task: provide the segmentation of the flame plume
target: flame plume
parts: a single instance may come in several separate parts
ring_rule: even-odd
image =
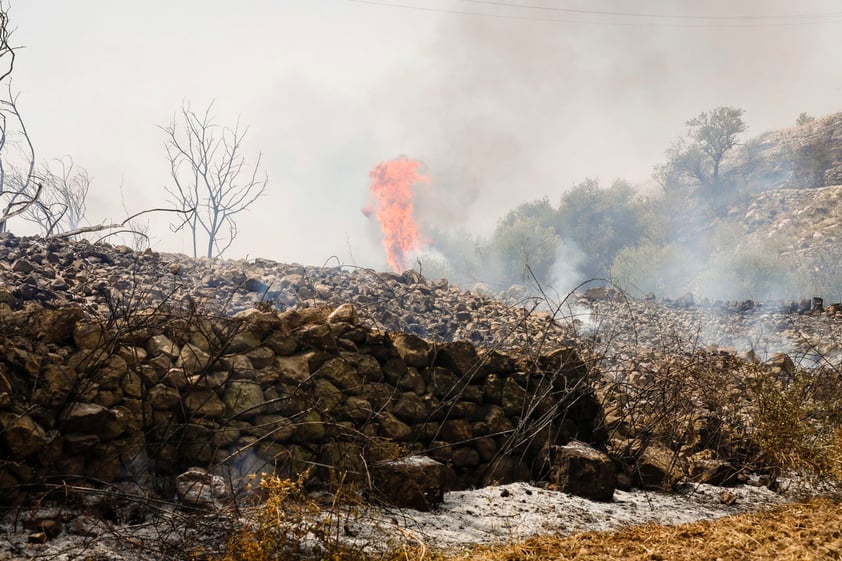
[[[383,233],[383,244],[386,251],[388,263],[394,272],[400,273],[408,269],[408,253],[420,247],[421,241],[418,227],[413,216],[413,195],[412,186],[421,183],[429,183],[431,179],[420,172],[421,162],[403,157],[380,163],[369,172],[371,183],[369,190],[373,203],[363,208],[363,213],[369,217],[374,211]]]

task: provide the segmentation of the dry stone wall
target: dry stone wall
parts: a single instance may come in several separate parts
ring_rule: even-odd
[[[250,474],[273,470],[284,475],[309,474],[309,484],[370,483],[379,465],[417,454],[438,460],[449,489],[547,476],[554,448],[574,440],[601,445],[606,438],[597,427],[602,413],[588,382],[588,370],[572,347],[560,347],[545,355],[510,355],[460,342],[432,343],[409,333],[392,333],[363,326],[353,305],[277,312],[264,305],[227,317],[130,308],[103,319],[73,305],[48,309],[32,302],[15,309],[0,303],[0,500],[9,505],[50,484],[130,482],[161,496],[173,496],[176,475],[196,466],[223,476],[235,486]]]

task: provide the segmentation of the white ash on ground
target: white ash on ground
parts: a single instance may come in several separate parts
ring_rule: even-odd
[[[342,528],[342,535],[337,538],[354,547],[373,550],[402,542],[420,541],[429,550],[451,550],[477,545],[513,542],[537,535],[559,534],[564,535],[594,530],[608,531],[643,523],[678,524],[722,517],[772,507],[786,502],[788,497],[758,486],[717,487],[709,485],[689,485],[674,493],[634,490],[616,491],[612,502],[596,502],[525,483],[514,483],[473,490],[447,493],[443,504],[432,512],[366,506],[349,513],[340,509],[335,512],[342,520],[332,526]],[[187,553],[197,544],[207,544],[208,537],[201,534],[203,523],[198,515],[191,530],[184,528],[184,516],[165,515],[161,518],[137,524],[113,524],[86,518],[78,522],[68,522],[58,536],[41,543],[31,543],[34,532],[26,530],[9,515],[0,527],[0,560],[45,559],[52,561],[98,560],[141,561],[160,559],[165,550]]]
[[[365,520],[358,520],[350,528],[352,533],[358,533],[358,540],[366,540],[374,528],[386,534],[413,536],[425,544],[428,549],[449,549],[484,544],[506,543],[537,535],[557,534],[564,535],[594,530],[607,531],[642,523],[677,524],[717,518],[770,507],[786,502],[787,498],[764,487],[742,486],[725,488],[708,485],[688,485],[677,493],[670,493],[636,490],[615,492],[612,502],[597,502],[525,483],[513,483],[474,490],[447,493],[443,504],[431,513],[411,510],[377,509],[365,510]]]

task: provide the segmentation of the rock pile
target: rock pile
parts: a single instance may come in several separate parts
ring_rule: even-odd
[[[835,303],[816,307],[809,299],[798,302],[698,301],[690,295],[675,299],[629,299],[616,291],[599,289],[576,296],[580,321],[580,348],[588,338],[596,354],[603,358],[602,363],[631,365],[657,362],[657,356],[675,356],[704,351],[724,352],[764,362],[781,353],[788,354],[800,367],[838,366],[842,360],[842,304]]]
[[[830,303],[814,314],[810,302],[706,302],[687,297],[672,300],[628,299],[604,288],[571,295],[563,302],[547,302],[510,293],[506,303],[487,294],[462,290],[442,280],[430,280],[412,271],[399,275],[345,267],[316,267],[277,263],[265,260],[239,261],[192,259],[179,254],[136,253],[125,247],[33,238],[17,238],[9,234],[0,234],[0,303],[19,310],[26,302],[36,302],[48,308],[76,305],[89,317],[104,318],[122,317],[136,308],[230,316],[262,304],[282,311],[300,308],[354,304],[361,325],[389,331],[410,333],[433,342],[468,341],[480,347],[533,353],[548,352],[559,346],[581,345],[597,336],[603,343],[621,343],[643,349],[666,349],[683,351],[714,345],[741,353],[752,349],[762,358],[783,351],[806,361],[817,356],[836,356],[842,336],[842,310]],[[617,355],[626,351],[619,349],[606,354]]]
[[[233,315],[261,303],[283,310],[354,303],[362,323],[375,328],[409,333],[436,342],[463,340],[478,345],[503,349],[533,349],[544,340],[546,349],[570,336],[570,331],[557,323],[533,301],[525,298],[508,305],[487,295],[463,291],[443,280],[432,281],[411,270],[401,275],[347,267],[316,267],[277,263],[260,259],[249,261],[193,259],[177,254],[135,253],[126,247],[33,238],[17,238],[9,234],[0,234],[0,301],[15,309],[27,302],[36,302],[46,307],[58,307],[69,304],[78,305],[91,317],[109,317],[123,314],[132,309],[158,308],[216,315]]]

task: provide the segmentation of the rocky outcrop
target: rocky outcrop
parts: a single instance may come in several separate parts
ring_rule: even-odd
[[[731,179],[741,182],[747,191],[765,191],[775,189],[808,189],[842,184],[842,131],[842,113],[835,113],[791,128],[766,132],[752,139],[726,155],[723,165]]]

